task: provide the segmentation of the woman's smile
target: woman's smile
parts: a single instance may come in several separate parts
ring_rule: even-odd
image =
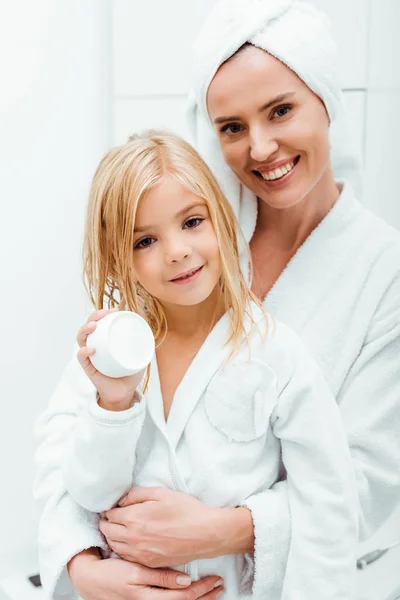
[[[265,166],[252,170],[252,173],[256,176],[260,183],[261,183],[272,189],[283,186],[292,181],[294,175],[297,170],[297,166],[301,159],[300,154],[291,160],[281,163],[281,166],[272,169]]]

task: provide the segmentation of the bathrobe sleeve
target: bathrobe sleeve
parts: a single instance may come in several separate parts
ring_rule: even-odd
[[[360,507],[360,540],[368,539],[389,516],[398,504],[400,496],[400,306],[400,273],[390,283],[373,317],[359,355],[350,370],[341,388],[337,399],[346,431],[354,463],[358,487]]]
[[[352,458],[358,490],[359,539],[362,541],[369,538],[387,519],[398,503],[400,495],[400,323],[400,275],[396,274],[392,279],[367,327],[367,335],[360,343],[361,349],[347,374],[336,398],[341,414]],[[291,530],[287,482],[283,481],[274,485],[271,489],[248,498],[245,503],[252,513],[255,535],[255,553],[266,574],[274,570],[282,575],[291,539]],[[271,553],[275,546],[277,553]]]
[[[99,407],[96,397],[88,403],[76,418],[76,422],[68,440],[62,465],[62,475],[66,489],[72,498],[83,507],[92,512],[102,512],[115,506],[120,498],[131,489],[135,460],[136,445],[142,428],[145,414],[145,400],[140,393],[140,400],[129,409],[124,411],[109,411]]]
[[[338,407],[319,369],[294,334],[286,335],[286,347],[289,358],[282,357],[282,364],[286,363],[285,369],[278,367],[278,382],[281,387],[276,406],[271,416],[273,434],[280,440],[283,464],[286,471],[286,481],[277,483],[272,489],[247,499],[244,504],[252,511],[255,533],[253,596],[255,600],[266,598],[266,589],[271,595],[271,582],[275,581],[273,592],[284,600],[349,600],[353,598],[355,578],[356,552],[358,537],[358,498],[353,465]],[[278,521],[283,527],[283,540],[279,529]],[[277,519],[273,524],[267,521],[271,517]],[[279,545],[282,541],[285,555]],[[291,374],[287,380],[288,369]]]
[[[39,443],[35,456],[36,471],[33,490],[39,514],[38,547],[41,578],[49,598],[77,598],[69,579],[66,566],[70,559],[83,550],[92,547],[99,547],[105,552],[110,551],[98,528],[99,515],[84,508],[73,499],[66,489],[62,471],[62,467],[73,431],[77,424],[79,415],[84,414],[89,404],[95,402],[95,390],[90,381],[86,376],[74,356],[64,373],[50,401],[48,408],[38,420],[35,427],[35,433]]]

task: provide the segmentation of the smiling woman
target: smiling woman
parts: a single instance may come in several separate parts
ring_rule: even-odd
[[[320,213],[327,213],[337,199],[338,191],[334,181],[330,162],[329,119],[325,106],[319,97],[311,91],[299,77],[274,57],[259,48],[247,44],[219,68],[208,89],[207,102],[210,119],[214,124],[224,159],[241,182],[263,200],[259,205],[260,219],[264,221],[270,218],[268,207],[279,209],[289,208],[301,203],[303,212],[309,205],[317,205]],[[324,204],[316,199],[323,196]],[[247,94],[249,89],[253,90],[252,94]]]

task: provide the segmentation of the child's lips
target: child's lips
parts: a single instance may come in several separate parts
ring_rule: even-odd
[[[180,284],[188,283],[194,280],[200,273],[203,267],[203,266],[192,269],[185,272],[170,280],[170,282]]]

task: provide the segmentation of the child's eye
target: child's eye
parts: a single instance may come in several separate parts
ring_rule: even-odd
[[[189,219],[185,222],[184,226],[190,229],[197,228],[195,227],[199,226],[202,221],[204,221],[204,219],[202,218],[194,217]]]
[[[286,116],[289,112],[290,111],[292,110],[293,106],[289,104],[285,105],[278,106],[274,111],[273,110],[272,116],[276,115],[277,118]]]
[[[148,237],[146,237],[139,241],[134,247],[134,249],[141,249],[149,247],[155,241],[154,238]]]
[[[237,134],[241,132],[243,128],[242,127],[239,123],[229,123],[225,125],[220,129],[221,134],[222,133],[226,133],[228,135],[233,135]]]

